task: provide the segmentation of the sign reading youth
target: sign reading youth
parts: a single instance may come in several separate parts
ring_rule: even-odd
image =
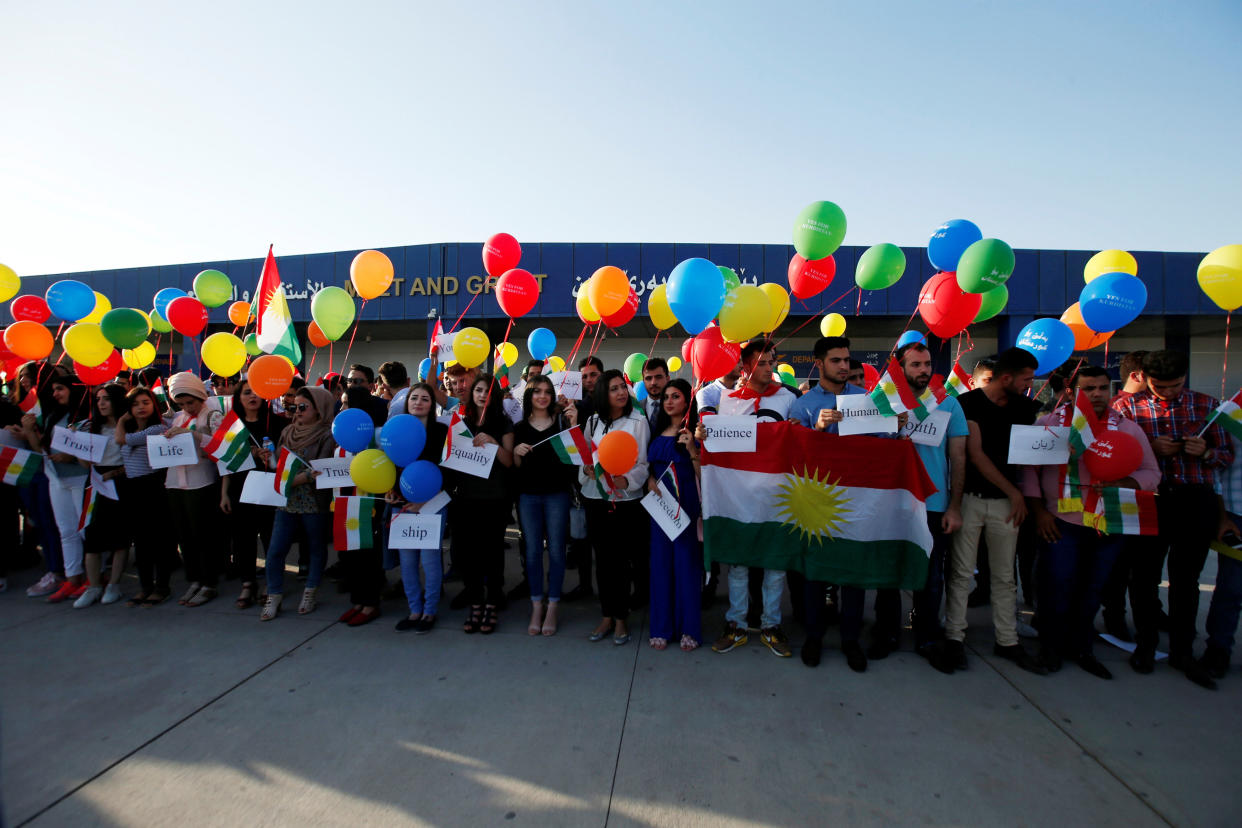
[[[918,422],[914,416],[910,416],[906,424],[901,431],[901,435],[907,437],[917,444],[936,446],[941,445],[947,432],[951,417],[948,412],[936,410],[929,413],[928,417]]]

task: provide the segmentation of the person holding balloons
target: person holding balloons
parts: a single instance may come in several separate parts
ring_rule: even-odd
[[[147,437],[163,434],[168,428],[162,417],[163,411],[160,403],[148,387],[136,386],[127,393],[125,413],[118,419],[113,439],[120,445],[125,474],[116,481],[120,501],[125,504],[144,503],[154,505],[142,520],[130,521],[126,524],[132,538],[141,590],[126,603],[129,607],[155,606],[167,600],[171,593],[170,581],[176,555],[167,524],[168,511],[166,507],[166,471],[153,469],[148,462]]]
[[[579,481],[586,511],[588,537],[595,552],[602,619],[589,637],[593,642],[612,635],[614,645],[620,646],[629,643],[628,618],[635,573],[639,568],[638,558],[648,556],[649,519],[640,501],[645,491],[648,472],[647,454],[651,431],[644,416],[636,410],[622,371],[611,369],[602,373],[595,385],[592,397],[595,411],[586,422],[583,435],[596,449],[597,465],[580,467]],[[648,584],[640,584],[645,594],[649,589]]]
[[[122,597],[120,582],[126,567],[126,560],[131,542],[125,526],[128,518],[120,501],[97,489],[92,517],[84,532],[84,560],[89,587],[74,603],[74,608],[85,608],[98,601],[102,604],[112,604]],[[117,383],[109,383],[93,390],[91,400],[91,418],[86,430],[93,434],[114,434],[120,417],[128,408],[124,389]],[[84,467],[92,468],[102,481],[112,481],[113,491],[119,496],[115,481],[124,476],[123,459],[120,446],[112,439],[106,443],[101,462],[94,464],[79,460]],[[109,581],[105,588],[102,581],[102,557],[108,553],[112,553]]]

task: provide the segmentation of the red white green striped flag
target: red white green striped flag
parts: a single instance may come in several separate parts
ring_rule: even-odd
[[[621,500],[622,496],[622,491],[613,486],[609,479],[609,475],[599,463],[594,464],[596,487],[602,499],[614,502]]]
[[[295,332],[282,283],[274,256],[273,248],[270,246],[255,293],[257,323],[256,328],[256,342],[263,353],[285,356],[295,365],[301,361],[302,355],[300,344]]]
[[[168,398],[162,380],[158,378],[149,390],[163,409],[168,409]]]
[[[292,480],[300,472],[308,468],[308,464],[285,447],[281,446],[274,478],[274,489],[287,498],[292,487]]]
[[[230,471],[235,472],[239,470],[249,455],[250,442],[248,433],[236,412],[230,411],[224,418],[204,450],[212,459],[225,465]]]
[[[960,362],[955,362],[952,370],[947,380],[943,386],[945,393],[949,396],[956,397],[968,391],[973,389],[973,380],[970,374],[961,367]]]
[[[459,446],[464,445],[468,446],[472,444],[473,435],[456,409],[452,412],[444,446],[442,448],[441,462],[446,461],[453,450],[452,445],[456,438]]]
[[[494,357],[494,362],[495,368],[494,375],[501,389],[508,389],[510,384],[509,371],[510,367],[505,362],[502,355],[502,349],[499,345],[495,350]]]
[[[579,427],[575,425],[569,429],[565,430],[550,438],[553,448],[563,463],[581,466],[593,465],[593,453],[590,445],[583,435]]]
[[[896,416],[902,413],[916,409],[920,403],[908,384],[902,368],[896,359],[891,359],[886,373],[880,379],[870,396],[881,413],[886,416]]]
[[[19,407],[24,414],[33,414],[37,417],[41,417],[42,413],[41,407],[37,395],[32,388],[26,395],[19,404]]]
[[[1126,488],[1110,487],[1099,489],[1093,487],[1086,490],[1083,509],[1083,524],[1104,534],[1139,535],[1158,535],[1156,493]]]
[[[1091,405],[1083,391],[1078,390],[1073,408],[1067,406],[1066,415],[1070,429],[1069,436],[1069,441],[1072,457],[1077,457],[1087,450],[1094,442],[1096,438],[1096,433],[1102,430],[1101,425]]]
[[[1242,440],[1242,389],[1230,399],[1222,401],[1205,424],[1204,431],[1210,426],[1216,422],[1236,438]]]
[[[34,452],[10,447],[2,447],[0,451],[0,473],[3,483],[18,486],[28,485],[42,467],[43,455]]]
[[[84,491],[84,497],[78,527],[78,532],[82,531],[90,524],[93,519],[97,496],[93,486],[87,486]]]
[[[335,499],[333,507],[334,515],[334,548],[339,551],[370,549],[373,545],[372,514],[374,498],[356,497],[339,497]]]

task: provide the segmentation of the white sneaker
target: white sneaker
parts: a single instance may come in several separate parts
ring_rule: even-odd
[[[85,608],[100,600],[103,590],[102,588],[92,586],[87,588],[79,598],[73,604],[73,608]]]
[[[59,576],[52,572],[48,572],[35,584],[28,588],[26,592],[27,596],[33,598],[44,597],[57,591],[61,580]]]
[[[118,584],[108,584],[104,590],[100,603],[105,605],[117,602],[123,597],[122,591]]]

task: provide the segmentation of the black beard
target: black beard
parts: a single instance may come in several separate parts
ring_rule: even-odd
[[[926,389],[930,382],[930,377],[927,378],[921,381],[907,377],[907,381],[912,391],[920,393]]]

